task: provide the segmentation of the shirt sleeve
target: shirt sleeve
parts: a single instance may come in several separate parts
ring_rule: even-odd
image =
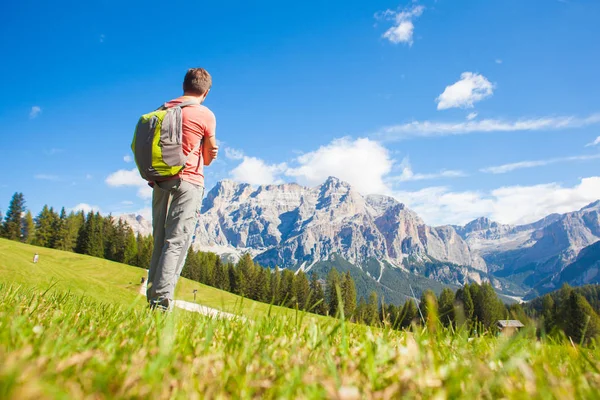
[[[205,137],[212,137],[216,135],[216,118],[213,112],[207,109],[207,113],[208,115],[206,125],[205,133]]]

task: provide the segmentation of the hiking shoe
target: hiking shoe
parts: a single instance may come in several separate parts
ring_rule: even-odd
[[[153,299],[149,301],[149,306],[151,310],[156,310],[164,312],[169,312],[172,310],[171,303],[168,298],[159,298],[157,299]]]

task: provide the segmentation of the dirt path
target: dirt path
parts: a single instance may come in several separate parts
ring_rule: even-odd
[[[199,313],[208,316],[218,317],[220,318],[222,317],[230,319],[236,317],[236,315],[218,310],[213,308],[202,305],[199,304],[181,300],[174,300],[174,306],[187,311]],[[140,286],[138,294],[145,296],[146,295],[147,283],[145,280]]]
[[[238,316],[199,304],[181,300],[175,300],[174,306],[188,311],[195,312],[199,313],[204,315],[217,317],[221,318],[222,317],[230,319]]]

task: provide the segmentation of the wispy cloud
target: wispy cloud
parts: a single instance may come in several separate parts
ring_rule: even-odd
[[[124,162],[129,163],[133,161],[133,157],[132,159],[131,155],[125,155],[123,158]]]
[[[283,182],[278,176],[287,169],[287,165],[284,163],[272,165],[258,158],[244,156],[242,162],[230,172],[233,179],[255,185],[277,184]]]
[[[586,147],[596,146],[596,145],[600,144],[600,136],[598,136],[593,142],[586,144]]]
[[[430,180],[444,178],[455,178],[467,176],[464,172],[459,170],[442,170],[436,173],[430,173],[426,174],[422,173],[414,173],[409,160],[406,156],[401,163],[402,173],[398,176],[387,179],[391,182],[399,181],[400,182]]]
[[[37,106],[32,106],[30,111],[29,116],[30,119],[34,119],[39,116],[39,115],[42,111],[41,107]]]
[[[489,191],[475,191],[453,192],[447,187],[432,187],[413,192],[403,191],[395,192],[394,196],[415,210],[427,223],[436,225],[443,224],[464,224],[473,219],[482,216],[486,216],[498,222],[509,224],[520,224],[533,222],[553,213],[565,213],[579,209],[590,203],[599,199],[600,187],[600,177],[596,176],[582,179],[579,184],[571,187],[566,187],[554,182],[529,186],[512,186],[502,187]]]
[[[503,60],[501,59],[496,59],[495,62],[497,64],[502,64],[503,62]]]
[[[141,198],[148,199],[152,197],[152,189],[145,180],[141,178],[136,167],[130,170],[119,170],[111,174],[106,178],[105,183],[112,187],[137,187],[138,189],[137,195]]]
[[[104,33],[103,35],[102,33],[99,37],[99,41],[100,43],[104,43],[105,37]]]
[[[38,180],[59,181],[59,177],[55,175],[43,174],[37,174],[33,177]]]
[[[225,150],[225,157],[231,160],[240,160],[244,158],[244,153],[240,150],[235,149],[230,147],[226,147]]]
[[[460,80],[451,85],[447,86],[443,92],[435,99],[438,104],[437,109],[442,110],[452,108],[472,108],[476,102],[480,101],[493,94],[494,85],[483,75],[470,72],[462,72]]]
[[[600,159],[600,154],[596,154],[594,155],[585,155],[565,157],[555,158],[543,160],[525,161],[483,168],[479,171],[486,173],[501,174],[520,169],[544,166],[552,164],[569,162],[586,161]]]
[[[474,119],[478,116],[478,113],[474,112],[469,113],[466,117],[466,119],[470,121]]]
[[[87,214],[87,213],[92,212],[100,212],[100,207],[99,207],[95,205],[91,205],[86,203],[79,203],[71,209],[74,212],[78,212],[82,211]]]
[[[408,123],[385,127],[376,134],[384,140],[399,140],[418,137],[434,137],[469,134],[474,133],[506,132],[525,131],[556,130],[578,128],[600,123],[600,113],[596,113],[584,118],[572,116],[532,118],[528,119],[521,119],[513,121],[494,119],[487,119],[472,121],[449,122],[427,121],[415,121]]]
[[[394,25],[387,30],[382,36],[384,38],[395,44],[401,43],[405,43],[412,47],[413,41],[414,25],[413,20],[422,15],[425,8],[420,5],[414,5],[399,11],[387,10],[376,14],[374,18],[379,19],[394,20]]]

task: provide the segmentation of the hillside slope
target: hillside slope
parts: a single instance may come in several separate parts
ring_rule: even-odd
[[[55,290],[81,295],[106,303],[143,308],[146,307],[146,299],[138,294],[141,277],[146,275],[146,270],[135,267],[84,255],[29,245],[0,238],[0,282],[10,285],[15,284],[44,290],[51,287]],[[242,298],[236,295],[183,278],[177,284],[176,299],[194,301],[193,290],[197,290],[196,299],[198,303],[220,310],[238,314],[243,310],[243,314],[251,317],[269,312],[270,305]],[[280,307],[272,307],[271,312],[290,314],[294,311]],[[31,261],[36,251],[40,256],[39,263],[35,264]]]

